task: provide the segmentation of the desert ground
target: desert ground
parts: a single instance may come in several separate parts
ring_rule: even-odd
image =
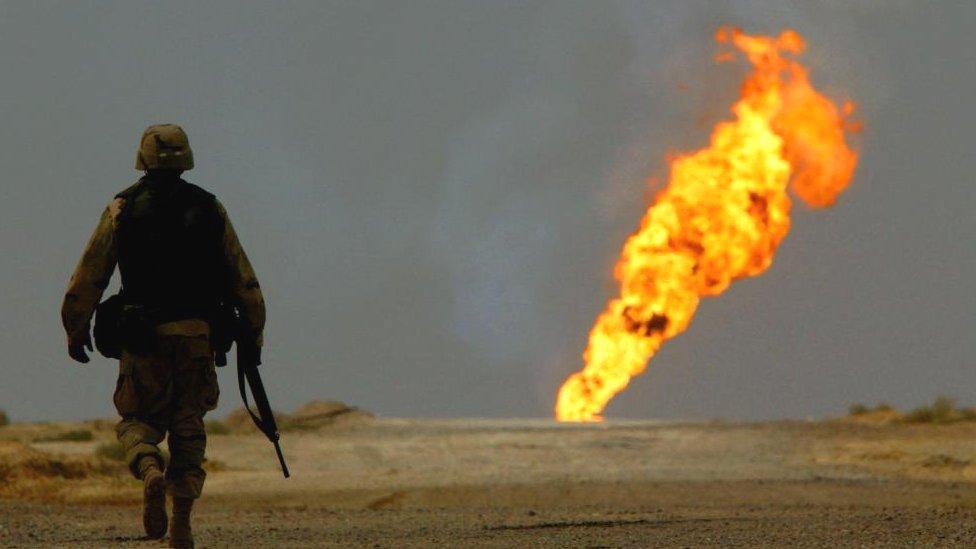
[[[333,403],[319,401],[283,418],[283,445],[294,476],[282,479],[271,445],[238,415],[211,424],[207,487],[194,518],[198,547],[624,547],[781,546],[808,547],[974,546],[976,538],[976,422],[910,423],[875,414],[829,420],[756,423],[628,421],[568,425],[546,420],[432,420],[381,418]],[[161,547],[164,542],[141,539],[140,484],[128,477],[113,451],[112,420],[73,423],[13,424],[0,428],[0,544],[4,547]]]

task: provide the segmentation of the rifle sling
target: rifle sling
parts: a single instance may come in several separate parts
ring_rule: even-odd
[[[270,440],[274,441],[273,435],[269,433],[269,429],[265,420],[257,415],[251,410],[247,396],[245,366],[238,362],[237,366],[239,387],[240,393],[244,404],[244,408],[260,431]]]

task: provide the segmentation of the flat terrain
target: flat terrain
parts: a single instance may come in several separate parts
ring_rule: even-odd
[[[713,423],[610,422],[594,425],[559,425],[548,421],[426,420],[378,419],[355,413],[286,430],[283,443],[294,477],[282,480],[270,445],[260,436],[239,428],[211,437],[208,485],[195,522],[200,547],[391,547],[452,546],[521,547],[776,546],[823,547],[852,546],[974,546],[976,534],[976,424],[923,425],[842,421],[739,424]],[[139,483],[125,478],[121,465],[93,453],[112,437],[108,422],[87,422],[83,424],[12,425],[0,431],[0,546],[159,547],[161,542],[140,540]],[[56,434],[89,428],[93,440],[64,441]]]

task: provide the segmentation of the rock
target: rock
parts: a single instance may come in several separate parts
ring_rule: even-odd
[[[314,400],[300,407],[289,417],[288,428],[295,429],[312,429],[320,427],[338,425],[347,426],[372,421],[375,416],[371,413],[348,405],[340,401],[328,400]]]

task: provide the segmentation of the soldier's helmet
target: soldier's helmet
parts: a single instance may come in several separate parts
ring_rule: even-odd
[[[186,134],[180,126],[173,124],[159,124],[149,126],[143,133],[137,155],[135,166],[137,170],[145,171],[151,169],[168,169],[189,170],[194,167],[193,153]]]

